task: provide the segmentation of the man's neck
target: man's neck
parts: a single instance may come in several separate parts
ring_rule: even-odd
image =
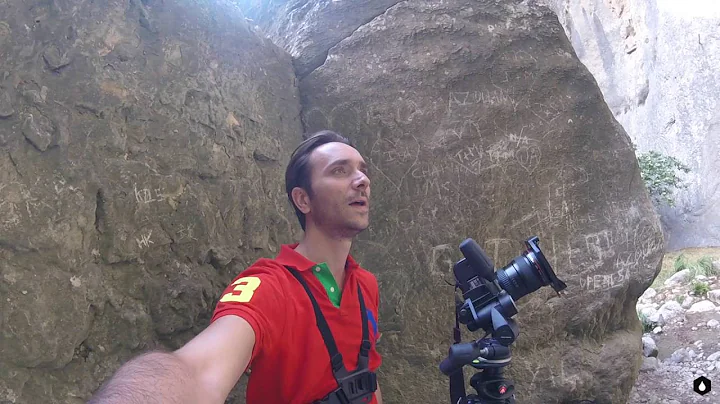
[[[345,277],[345,265],[352,244],[352,240],[347,238],[336,238],[330,237],[316,229],[307,228],[303,239],[298,245],[295,250],[310,260],[317,263],[326,262],[339,287],[342,289]]]

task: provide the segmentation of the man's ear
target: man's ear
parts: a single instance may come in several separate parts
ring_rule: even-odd
[[[299,187],[295,187],[291,192],[292,197],[295,204],[298,208],[303,214],[308,214],[311,210],[310,199],[308,193],[303,189]]]

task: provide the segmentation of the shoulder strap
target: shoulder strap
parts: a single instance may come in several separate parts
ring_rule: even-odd
[[[323,315],[317,302],[310,290],[309,287],[298,271],[292,267],[286,266],[287,269],[291,272],[304,288],[312,303],[316,318],[318,328],[322,336],[329,354],[333,371],[336,375],[340,372],[345,370],[342,357],[338,350],[335,342],[326,320]]]
[[[358,369],[364,368],[368,368],[369,358],[369,352],[371,345],[369,340],[369,336],[368,317],[367,310],[364,301],[359,282],[357,286],[361,313],[362,329],[362,340],[358,360]]]
[[[333,371],[336,375],[340,372],[345,373],[342,357],[338,350],[328,324],[322,313],[316,300],[311,292],[307,283],[296,269],[288,266],[285,267],[290,271],[303,287],[311,300],[315,314],[318,328],[322,336],[329,354]],[[367,368],[369,363],[369,352],[371,345],[369,338],[368,315],[362,292],[358,283],[358,296],[360,305],[362,329],[362,338],[358,360],[358,364],[357,369]]]

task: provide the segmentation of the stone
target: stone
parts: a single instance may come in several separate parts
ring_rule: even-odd
[[[656,344],[654,340],[650,337],[648,336],[649,337],[644,337],[642,338],[643,348],[643,353],[645,357],[657,357],[658,353],[658,349]]]
[[[658,314],[659,316],[658,310],[652,307],[644,307],[639,310],[640,314],[644,316],[650,321],[655,323],[659,322]]]
[[[649,288],[641,295],[640,300],[650,301],[654,297],[657,295],[657,291],[653,288]]]
[[[715,361],[720,360],[720,351],[718,351],[708,356],[707,359],[709,361]]]
[[[709,300],[717,304],[720,304],[720,289],[716,289],[708,292],[707,296],[708,300]]]
[[[720,327],[720,323],[718,320],[712,319],[711,319],[706,324],[708,328],[716,328]]]
[[[693,304],[687,311],[687,313],[700,313],[705,312],[712,311],[716,309],[716,306],[711,302],[707,300],[704,300]]]
[[[13,105],[13,100],[11,96],[10,92],[4,89],[0,85],[0,119],[5,119],[11,117],[15,112]]]
[[[655,327],[652,332],[654,334],[658,334],[662,333],[663,330],[662,327],[658,326],[659,327]]]
[[[666,359],[666,363],[675,363],[690,362],[695,355],[695,353],[692,349],[688,348],[680,348],[674,352],[670,357]]]
[[[671,276],[666,280],[665,279],[664,285],[668,286],[688,282],[690,277],[690,269],[684,269],[677,272]]]
[[[644,357],[643,360],[640,370],[642,372],[648,372],[657,370],[659,366],[659,362],[657,358],[655,357]]]
[[[672,196],[676,206],[658,203],[658,210],[668,234],[668,250],[677,250],[688,247],[720,246],[720,209],[707,209],[717,199],[715,193],[704,191],[717,189],[720,179],[715,173],[720,172],[720,161],[716,157],[720,152],[720,127],[715,114],[703,115],[704,103],[720,92],[717,70],[713,66],[720,64],[720,42],[714,40],[720,20],[717,5],[678,7],[679,3],[664,1],[614,1],[610,3],[606,0],[540,0],[555,10],[578,56],[597,79],[610,108],[638,147],[638,153],[654,150],[677,158],[691,169],[690,173],[681,175],[687,188],[677,190]],[[708,63],[695,63],[703,59]]]
[[[663,318],[666,323],[674,321],[679,319],[684,318],[684,313],[685,311],[682,307],[677,301],[673,300],[669,300],[662,305],[658,311],[659,316]]]
[[[330,127],[351,135],[374,169],[373,191],[377,198],[373,220],[383,224],[373,228],[358,245],[358,255],[367,266],[377,268],[381,285],[408,285],[382,291],[381,324],[393,331],[393,338],[385,338],[383,373],[402,376],[402,381],[382,387],[385,401],[444,402],[447,398],[447,379],[437,377],[437,366],[447,354],[447,335],[452,326],[453,293],[438,294],[435,287],[451,275],[449,264],[458,260],[457,245],[468,236],[474,238],[500,268],[525,248],[516,234],[545,234],[541,242],[564,246],[551,253],[558,274],[572,280],[564,299],[550,299],[554,293],[546,287],[520,300],[517,320],[523,334],[513,346],[513,363],[506,372],[514,380],[519,402],[563,402],[589,393],[600,402],[627,402],[640,353],[636,347],[641,333],[635,313],[625,309],[627,301],[636,301],[644,290],[630,285],[650,285],[659,268],[664,244],[653,207],[642,184],[631,144],[608,110],[588,71],[576,58],[554,14],[532,2],[480,1],[427,1],[399,2],[334,44],[323,63],[299,80],[304,122],[308,131]],[[297,12],[273,17],[280,21],[297,20],[278,34],[286,44],[328,23]],[[435,313],[446,320],[427,323],[401,315],[406,312]],[[411,251],[425,251],[411,270],[403,260],[388,260]],[[588,342],[563,344],[563,351],[542,342],[558,338]],[[408,346],[435,346],[438,350],[420,350],[409,357]],[[328,29],[309,39],[319,42],[336,33]],[[520,188],[539,190],[523,197],[508,191]],[[562,369],[570,377],[560,382],[551,369]],[[307,1],[305,11],[324,3]],[[262,27],[271,23],[254,18],[253,24]],[[594,363],[591,370],[580,363]],[[293,46],[282,45],[291,54]]]
[[[695,298],[692,296],[686,296],[681,304],[681,307],[686,310],[690,308],[695,301]]]
[[[191,2],[167,1],[74,2],[34,0],[1,0],[0,9],[0,297],[0,403],[83,403],[126,359],[153,348],[176,349],[206,326],[219,294],[240,271],[259,257],[274,256],[280,244],[296,240],[301,232],[284,190],[285,163],[302,138],[299,97],[291,56],[251,31],[237,7],[225,0]],[[182,63],[173,65],[165,57],[167,49],[182,49]],[[159,33],[149,33],[138,21],[145,11]],[[243,402],[244,376],[229,401]],[[253,156],[255,149],[276,160],[257,161]],[[118,57],[112,52],[122,45],[130,57]]]
[[[37,115],[29,114],[25,118],[22,127],[22,132],[26,139],[37,149],[43,152],[47,150],[53,140],[55,129],[54,124],[46,117],[40,114]]]

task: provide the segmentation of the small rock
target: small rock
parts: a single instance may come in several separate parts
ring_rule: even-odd
[[[658,326],[659,327],[655,327],[652,332],[654,333],[652,334],[658,334],[662,333],[662,327]]]
[[[13,101],[9,93],[4,90],[0,87],[0,118],[8,118],[13,115],[15,111],[13,107]]]
[[[643,352],[645,357],[657,357],[658,353],[658,349],[656,344],[652,337],[644,337],[642,338],[643,348]]]
[[[697,331],[698,329],[698,328],[694,326],[690,329],[693,331]]]
[[[708,356],[707,359],[709,361],[715,361],[720,360],[720,351],[718,351]]]
[[[697,313],[711,311],[715,309],[716,308],[715,304],[710,301],[706,300],[704,300],[693,304],[687,312],[690,313]]]
[[[638,309],[639,313],[645,316],[649,321],[653,321],[652,318],[657,316],[657,309],[654,308],[649,306],[646,306],[642,305],[644,306],[639,306]]]
[[[708,292],[708,296],[707,294],[709,300],[714,302],[720,304],[720,289],[715,289],[717,290],[712,290]]]
[[[670,322],[673,320],[677,320],[684,317],[684,313],[685,311],[682,307],[677,301],[673,300],[669,300],[662,305],[658,311],[659,315],[661,316],[665,323]]]
[[[657,295],[657,291],[653,288],[649,288],[641,295],[640,299],[645,300],[649,300],[656,296]]]
[[[689,309],[694,302],[695,302],[695,299],[691,296],[687,296],[683,301],[681,305],[682,308],[685,309]]]
[[[672,363],[676,363],[689,362],[695,356],[695,352],[691,349],[687,348],[680,348],[673,353],[665,362]]]
[[[657,370],[659,366],[659,362],[657,358],[655,357],[644,357],[643,360],[640,370],[642,372],[647,372]]]
[[[716,328],[720,326],[720,322],[718,320],[712,319],[708,321],[706,325],[710,328]]]
[[[664,282],[664,285],[669,286],[684,283],[688,281],[689,280],[690,270],[688,269],[684,269],[674,274]]]
[[[715,366],[713,365],[709,365],[707,369],[708,372],[710,372],[714,370],[715,368]]]
[[[696,275],[695,279],[699,281],[706,281],[708,280],[707,276],[703,275],[699,274],[701,275]]]

